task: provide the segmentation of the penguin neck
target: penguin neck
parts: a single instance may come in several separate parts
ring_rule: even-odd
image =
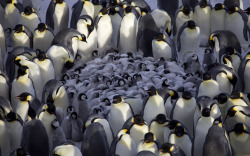
[[[237,141],[246,143],[247,141],[248,139],[249,141],[249,136],[250,138],[249,134],[243,132],[242,134],[238,135],[236,135],[233,131],[234,136]]]
[[[20,81],[25,81],[29,79],[28,74],[24,74],[26,75],[19,76],[18,79]]]

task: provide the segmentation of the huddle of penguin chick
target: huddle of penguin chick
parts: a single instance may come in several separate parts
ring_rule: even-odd
[[[17,0],[0,0],[0,47],[1,51],[0,68],[0,156],[22,156],[134,156],[213,156],[250,155],[250,104],[249,100],[250,84],[248,80],[250,76],[250,52],[246,54],[249,44],[248,38],[250,34],[250,7],[244,11],[242,1],[238,0],[225,0],[223,4],[218,3],[214,7],[206,0],[181,0],[157,0],[158,9],[152,10],[145,0],[79,0],[70,8],[65,0],[51,0],[46,13],[46,18],[43,22],[39,16],[41,0],[25,0],[21,3]]]

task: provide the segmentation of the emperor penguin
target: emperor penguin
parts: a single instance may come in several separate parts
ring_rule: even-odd
[[[42,51],[46,51],[50,46],[54,37],[54,34],[52,29],[48,27],[45,23],[39,23],[34,31],[33,36],[33,49],[40,49]]]
[[[250,104],[248,97],[243,93],[241,92],[234,92],[229,96],[227,105],[226,110],[226,111],[233,106],[249,106]]]
[[[133,113],[129,104],[124,101],[121,96],[117,95],[113,97],[113,102],[110,109],[109,118],[109,122],[114,135],[118,135],[117,134],[124,124],[129,118],[133,116]]]
[[[29,77],[29,71],[27,66],[20,66],[17,72],[17,76],[15,80],[13,80],[11,87],[11,104],[13,109],[16,110],[17,102],[18,104],[18,99],[15,98],[21,94],[21,93],[26,92],[31,94],[32,95],[36,95],[33,83],[31,79]]]
[[[177,8],[178,10],[179,4],[179,0],[166,0],[168,1],[164,0],[158,0],[157,3],[158,1],[157,5],[158,3],[158,8],[164,10],[169,14],[172,19],[174,18]]]
[[[196,103],[196,99],[192,96],[191,92],[187,91],[185,91],[182,93],[182,97],[179,98],[174,105],[171,113],[171,117],[170,118],[174,120],[177,120],[186,126],[191,135],[193,136],[193,129],[194,125],[193,121],[194,117],[194,113],[197,105]],[[182,114],[182,112],[185,112],[185,114]],[[180,115],[181,114],[183,115]]]
[[[153,55],[155,59],[160,59],[162,57],[166,60],[177,60],[177,54],[174,42],[171,40],[169,36],[164,34],[165,33],[161,33],[156,36],[155,37],[152,41],[152,45]]]
[[[23,156],[29,156],[29,152],[28,154],[25,149],[21,147],[18,148],[13,151],[12,151],[10,156],[16,156],[14,155],[19,156],[25,155]]]
[[[124,7],[126,6],[126,8],[124,10],[125,13],[123,17],[120,25],[119,36],[119,48],[121,53],[133,52],[134,54],[137,50],[137,46],[136,44],[138,24],[138,19],[139,17],[135,9],[131,6],[129,6],[124,5]]]
[[[98,16],[97,16],[95,21],[96,25],[97,33],[97,46],[99,51],[102,57],[104,55],[104,51],[110,46],[111,46],[111,42],[112,38],[113,30],[111,18],[108,14],[109,10],[108,8],[103,8],[100,12]]]
[[[246,14],[242,10],[237,7],[233,7],[229,8],[226,14],[225,19],[225,30],[229,30],[230,31],[236,35],[240,42],[240,44],[244,51],[247,51],[249,43],[248,36],[248,28],[247,24],[248,18]],[[233,24],[236,23],[237,23],[237,25]]]
[[[84,133],[83,139],[82,143],[81,148],[82,155],[99,155],[108,156],[109,154],[108,148],[109,149],[107,140],[105,136],[105,132],[103,126],[99,123],[93,123],[89,126],[88,126]]]
[[[191,6],[184,4],[186,5],[184,5],[176,11],[175,16],[173,19],[173,32],[174,40],[177,41],[177,37],[178,37],[179,30],[184,23],[191,20],[194,20],[194,16],[193,11],[190,7]]]
[[[53,155],[60,156],[70,156],[68,155],[75,156],[82,156],[82,154],[80,150],[79,151],[78,147],[75,146],[70,144],[65,144],[55,147],[55,149],[53,151]]]
[[[11,151],[12,151],[20,147],[21,146],[21,142],[23,130],[23,121],[17,113],[11,112],[7,114],[6,119],[7,123],[6,121],[6,126],[8,130],[8,132],[10,139],[10,147]]]
[[[194,135],[195,135],[193,145],[193,156],[199,156],[203,154],[203,150],[204,144],[209,128],[213,125],[214,119],[211,115],[210,109],[208,108],[204,108],[201,113],[201,117],[198,120],[197,124],[195,128]]]
[[[112,144],[110,148],[109,155],[119,155],[123,156],[128,155],[136,155],[137,151],[137,146],[134,141],[131,137],[128,130],[127,129],[123,129],[119,131],[119,132],[112,142]]]
[[[74,99],[73,102],[73,106],[78,114],[80,119],[84,122],[82,123],[86,123],[89,117],[90,108],[87,102],[88,98],[86,94],[83,92],[81,91],[80,90]]]
[[[139,142],[139,144],[137,146],[137,152],[146,151],[150,151],[156,155],[158,155],[159,144],[158,143],[156,140],[156,139],[153,133],[149,132],[147,133],[146,133],[143,140]]]
[[[124,124],[122,129],[128,129],[129,133],[131,137],[134,141],[137,146],[138,144],[141,140],[143,140],[145,134],[149,132],[149,127],[142,117],[143,116],[137,115],[134,116],[126,121],[126,123]]]
[[[95,11],[94,8],[95,10],[93,3],[89,0],[78,0],[72,7],[73,12],[72,10],[71,21],[70,25],[71,27],[75,25],[76,25],[77,22],[80,16],[84,15],[88,15],[93,19],[94,19],[94,15]]]
[[[201,83],[197,86],[197,97],[202,96],[207,96],[211,98],[213,98],[220,93],[221,93],[219,86],[219,85],[216,81],[212,79],[212,75],[208,73],[204,73],[203,76]],[[210,91],[214,90],[213,91],[213,92]]]
[[[33,8],[35,8],[33,9],[37,12],[40,11],[41,4],[41,0],[23,0],[22,4],[23,4],[24,7],[29,6],[31,6]]]
[[[151,123],[152,120],[159,114],[165,114],[163,115],[167,116],[166,111],[164,106],[164,102],[163,99],[158,93],[155,87],[153,86],[147,90],[148,95],[149,96],[145,98],[143,105],[142,113],[141,113],[143,117],[146,122],[147,123]]]
[[[224,5],[228,8],[235,7],[236,6],[241,9],[243,10],[244,9],[243,5],[243,1],[241,0],[224,0]]]
[[[201,41],[200,42],[200,46],[208,46],[208,44],[207,40],[209,39],[209,35],[211,34],[210,29],[211,31],[211,13],[212,7],[209,2],[206,1],[208,0],[202,0],[202,1],[198,3],[194,9],[194,19],[195,23],[199,26],[200,30],[200,37]]]
[[[159,156],[170,156],[168,155],[175,156],[184,156],[186,155],[182,149],[178,146],[174,144],[167,143],[163,143],[165,144],[162,144],[159,150]]]
[[[78,49],[77,54],[81,56],[82,63],[86,62],[90,60],[91,60],[92,52],[97,49],[97,32],[94,23],[93,19],[89,16],[87,15],[84,15],[80,16],[76,24],[76,28],[80,33],[85,35],[86,37],[86,42],[84,42],[78,41]]]
[[[164,131],[165,127],[168,123],[168,120],[167,120],[165,115],[164,114],[160,114],[158,115],[157,115],[155,119],[152,120],[149,127],[149,131],[153,133],[158,141],[159,141],[159,143],[161,146],[164,142]]]
[[[127,0],[128,3],[134,7],[137,7],[141,9],[139,10],[147,10],[147,12],[150,12],[151,10],[150,5],[146,2],[148,1],[142,0]]]
[[[187,156],[192,156],[193,139],[189,132],[182,126],[176,126],[173,132],[170,133],[169,138],[169,143],[174,144],[178,146],[183,150],[186,155]]]
[[[50,80],[55,79],[55,75],[54,66],[52,60],[48,57],[46,53],[42,51],[39,51],[38,55],[33,60],[34,63],[37,64],[40,69],[40,73],[42,82],[40,82],[42,87],[44,87],[45,84]]]
[[[6,46],[6,42],[4,29],[3,25],[0,24],[0,41],[1,55],[0,56],[3,58],[5,58],[7,47]],[[1,63],[4,64],[4,63],[5,62]]]
[[[226,48],[225,49],[220,51],[219,53],[222,54],[230,56],[232,59],[232,66],[235,72],[238,73],[238,70],[240,65],[242,61],[242,57],[240,53],[237,51],[236,50],[236,49],[230,46]],[[224,51],[226,52],[221,52]]]
[[[242,123],[238,123],[236,124],[228,130],[229,137],[231,146],[232,147],[233,155],[237,155],[235,156],[242,155],[248,155],[250,151],[248,147],[249,147],[250,143],[250,130],[249,126],[246,125]]]
[[[172,20],[168,13],[166,11],[158,9],[154,9],[150,14],[151,14],[156,24],[159,29],[168,34],[168,36],[171,36],[172,31],[172,27],[171,26]]]
[[[9,93],[10,89],[10,84],[8,76],[3,72],[0,72],[0,88],[1,88],[0,92],[0,96],[1,96],[7,100],[11,101],[10,100],[10,91]]]
[[[76,30],[71,28],[66,28],[56,34],[51,44],[52,46],[55,45],[61,44],[65,46],[70,50],[73,55],[73,59],[76,56],[79,44],[78,41],[87,42],[86,40],[86,36],[83,34],[82,34]]]
[[[20,15],[20,14],[23,10],[23,5],[17,0],[6,0],[6,4],[4,14],[5,24],[5,28],[7,28],[14,29],[17,24],[19,23]]]
[[[177,48],[179,56],[180,63],[181,62],[182,62],[184,58],[185,58],[188,53],[188,52],[192,51],[196,53],[198,53],[198,49],[200,45],[200,29],[196,24],[194,21],[190,20],[190,21],[185,22],[181,27],[178,34],[177,41]]]
[[[248,16],[248,20],[247,23],[249,31],[250,29],[250,7],[249,7],[245,10],[244,11]],[[249,36],[250,36],[250,35],[249,34]]]
[[[211,11],[211,33],[212,33],[218,30],[225,30],[225,18],[227,10],[227,9],[223,4],[219,3],[217,3]]]
[[[123,18],[124,14],[124,9],[122,7],[118,6],[114,6],[112,7],[111,7],[109,11],[109,15],[111,19],[113,31],[112,36],[112,43],[113,47],[114,47],[118,48],[117,47],[119,43],[117,42],[119,41],[118,38],[120,34],[119,35],[120,31],[120,28],[121,22]]]
[[[232,156],[232,152],[228,135],[226,130],[223,126],[221,122],[216,123],[215,121],[212,126],[209,129],[204,143],[203,150],[203,156],[218,156],[223,155]]]
[[[61,109],[64,110],[70,105],[69,102],[65,87],[64,87],[62,82],[54,79],[50,80],[44,85],[43,93],[42,94],[42,98],[43,96],[41,103],[53,102],[56,107]]]
[[[46,23],[53,31],[54,29],[54,34],[56,34],[63,29],[68,27],[69,19],[69,8],[67,4],[64,0],[51,0],[51,1],[48,7],[46,14]]]
[[[28,111],[30,103],[32,99],[32,95],[29,93],[25,92],[16,97],[17,98],[18,98],[20,102],[18,104],[17,103],[16,110],[12,110],[15,112],[20,116],[23,122],[26,122],[28,119]]]
[[[241,46],[239,41],[236,35],[230,31],[224,30],[219,30],[212,33],[209,38],[209,45],[215,53],[217,61],[218,63],[220,60],[220,56],[219,58],[220,50],[223,49],[224,49],[228,47],[229,46],[233,47],[237,51],[241,54]]]
[[[39,16],[34,10],[31,6],[26,6],[24,9],[24,10],[21,14],[19,23],[25,26],[33,33],[37,26],[41,21]]]
[[[20,24],[16,25],[14,29],[12,30],[14,30],[11,35],[12,37],[12,47],[15,48],[19,46],[21,46],[33,48],[33,35],[31,31],[25,26]]]
[[[0,114],[4,119],[6,117],[9,112],[13,111],[10,103],[9,100],[5,99],[4,97],[0,96],[0,103],[1,101],[0,108]]]
[[[248,53],[242,60],[239,67],[238,72],[239,78],[241,79],[240,83],[241,81],[241,86],[243,91],[248,93],[249,91],[250,93],[250,87],[249,83],[247,83],[248,78],[250,78],[249,72],[248,72],[250,68],[250,53]]]
[[[214,99],[218,105],[220,109],[222,117],[222,119],[225,119],[227,114],[227,108],[229,95],[225,93],[222,93],[218,94],[218,95],[214,97]]]
[[[31,121],[29,121],[24,125],[23,130],[21,145],[30,155],[43,156],[49,156],[49,142],[47,133],[45,128],[43,124],[40,120],[34,118],[34,115],[33,118]]]
[[[11,151],[10,141],[10,137],[8,131],[6,123],[4,118],[0,115],[0,134],[1,138],[0,140],[0,144],[1,152],[0,150],[1,155],[9,155]]]
[[[101,0],[92,0],[92,4],[94,5],[94,15],[93,19],[95,19],[95,17],[97,17],[101,9],[102,9],[107,6],[105,6],[105,0],[104,2]]]

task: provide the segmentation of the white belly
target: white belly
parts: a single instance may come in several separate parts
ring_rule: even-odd
[[[95,11],[94,10],[94,6],[91,2],[85,1],[83,7],[82,11],[80,15],[80,16],[83,15],[88,15],[93,19],[94,19],[94,15]]]
[[[27,117],[28,113],[29,105],[27,102],[19,102],[17,105],[16,111],[15,112],[20,115],[20,116],[24,122],[27,120],[28,116]]]
[[[14,27],[18,24],[20,17],[20,13],[18,9],[13,5],[15,4],[7,4],[5,8],[5,24],[6,28],[9,28],[14,29]]]
[[[43,51],[45,51],[49,48],[54,37],[52,33],[49,31],[42,32],[42,33],[38,31],[35,31],[34,34],[33,45],[33,49],[39,49]]]
[[[52,115],[47,112],[42,112],[41,114],[40,112],[39,119],[43,124],[45,128],[48,135],[48,139],[49,138],[52,130],[52,126],[51,125],[52,121],[56,119],[56,116],[54,115]]]
[[[211,12],[211,33],[213,33],[215,31],[220,30],[224,30],[225,28],[225,17],[226,11],[224,9],[220,10],[217,11],[213,9]]]
[[[129,134],[124,134],[121,139],[116,145],[116,149],[115,154],[122,156],[132,156],[136,155],[137,152],[136,145],[133,140],[130,136]]]
[[[144,135],[147,133],[148,133],[149,130],[147,125],[140,126],[138,125],[133,125],[131,129],[130,130],[130,135],[133,140],[134,140],[136,145],[138,145],[139,142],[144,139]]]
[[[116,14],[112,16],[111,14],[112,27],[113,27],[112,41],[112,45],[115,47],[117,47],[119,28],[120,30],[120,26],[122,19],[119,14]]]
[[[220,92],[218,83],[216,81],[212,80],[213,81],[206,82],[202,82],[199,87],[198,97],[201,96],[207,96],[211,98],[214,98],[214,96],[218,95]]]
[[[244,92],[245,92],[249,93],[250,91],[250,82],[248,81],[250,78],[250,62],[249,60],[246,64],[244,74]]]
[[[160,124],[156,122],[152,122],[150,126],[150,132],[151,132],[155,135],[156,139],[160,142],[160,145],[164,143],[164,133],[165,125],[167,124],[161,124],[160,126]]]
[[[185,135],[181,137],[177,137],[175,134],[171,134],[169,138],[169,143],[177,145],[185,152],[186,156],[192,156],[192,143],[189,137],[187,136],[189,135]]]
[[[1,87],[0,92],[0,96],[4,97],[5,98],[8,100],[9,100],[9,91],[8,93],[9,87],[6,80],[3,76],[0,76],[0,89]]]
[[[231,95],[233,88],[233,86],[229,80],[226,74],[221,72],[222,73],[217,74],[216,79],[216,80],[219,85],[219,89],[220,87],[221,92],[227,93],[227,94]]]
[[[13,47],[14,48],[19,46],[30,47],[30,40],[28,36],[27,37],[26,33],[20,32],[22,33],[15,33],[12,35]]]
[[[24,25],[24,26],[28,27],[29,30],[33,33],[34,31],[37,27],[40,22],[39,18],[38,18],[37,14],[33,13],[32,14],[28,16],[23,13],[22,12],[20,20],[20,24]]]
[[[54,34],[56,34],[63,29],[68,27],[69,15],[69,9],[66,3],[65,2],[61,4],[57,4],[55,7],[54,16],[53,14],[54,24]]]
[[[18,121],[13,121],[15,122],[8,122],[6,123],[6,127],[7,127],[10,139],[10,147],[11,151],[15,150],[21,146],[21,141],[22,137],[23,127]]]
[[[250,138],[249,134],[246,134],[246,133],[236,136],[236,134],[232,132],[232,133],[229,134],[231,146],[233,151],[236,156],[245,156],[249,155],[250,151],[249,147],[250,145]]]
[[[172,52],[171,48],[167,43],[162,41],[158,42],[155,39],[154,41],[153,39],[152,44],[153,55],[155,59],[160,59],[162,57],[166,60],[168,60],[172,58]]]
[[[7,125],[3,122],[5,121],[0,120],[0,136],[1,140],[0,138],[1,155],[4,156],[6,155],[7,156],[9,155],[11,151],[10,146],[10,140],[9,136],[6,126]]]

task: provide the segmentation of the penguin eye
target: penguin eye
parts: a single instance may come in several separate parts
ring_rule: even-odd
[[[131,81],[133,79],[130,77],[128,77],[128,81]]]
[[[77,75],[76,73],[74,76],[75,79],[78,79],[79,77],[78,73]]]
[[[85,95],[81,95],[81,100],[85,100],[86,98],[86,96]]]
[[[68,75],[65,75],[63,79],[65,80],[65,81],[69,79]]]

